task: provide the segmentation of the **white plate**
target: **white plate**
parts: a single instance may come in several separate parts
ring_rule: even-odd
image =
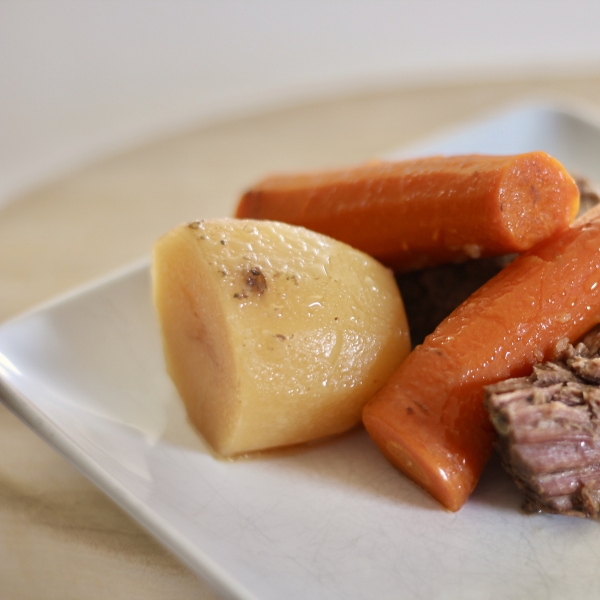
[[[164,369],[158,332],[151,304],[148,263],[136,266],[0,327],[0,397],[23,419],[224,595],[232,598],[269,600],[438,598],[462,600],[488,598],[597,598],[600,593],[600,529],[595,522],[556,516],[526,516],[519,511],[520,496],[495,462],[489,466],[471,499],[459,513],[448,513],[389,465],[361,429],[323,444],[248,460],[226,461],[216,459],[191,429]],[[530,107],[511,111],[410,150],[409,154],[478,152],[509,153],[537,149],[549,151],[572,169],[600,181],[600,128],[580,117],[548,108]]]

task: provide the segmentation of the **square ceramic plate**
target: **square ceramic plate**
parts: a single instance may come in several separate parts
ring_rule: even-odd
[[[600,528],[593,522],[557,516],[527,516],[520,512],[520,495],[496,464],[490,464],[470,501],[456,514],[449,513],[397,472],[381,456],[362,429],[328,442],[248,460],[225,461],[215,458],[190,426],[164,369],[159,336],[150,300],[149,270],[147,262],[83,289],[0,327],[0,396],[18,415],[223,594],[231,598],[264,600],[433,598],[458,599],[599,597]],[[517,109],[455,131],[397,155],[437,153],[509,153],[541,149],[554,155],[571,169],[600,182],[600,128],[575,114],[536,106]]]

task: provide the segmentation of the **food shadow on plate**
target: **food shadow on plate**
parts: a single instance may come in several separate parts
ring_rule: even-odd
[[[347,488],[352,495],[356,493],[381,498],[399,505],[410,505],[416,508],[435,511],[444,509],[424,491],[390,464],[381,453],[362,426],[357,426],[348,432],[309,444],[263,453],[255,458],[262,460],[269,460],[274,468],[296,471],[302,477],[318,480],[320,485],[333,485],[337,488]]]
[[[472,505],[486,505],[498,510],[514,512],[519,512],[524,516],[529,516],[523,509],[524,498],[514,482],[502,466],[499,456],[495,452],[486,466],[476,487],[469,499],[468,503]]]
[[[207,443],[188,418],[184,405],[174,388],[164,402],[165,423],[158,444],[174,448],[213,460],[221,466],[229,464],[238,468],[247,462],[251,469],[262,466],[272,472],[282,470],[282,480],[287,480],[291,473],[295,473],[298,479],[318,481],[320,485],[331,485],[340,488],[348,488],[354,494],[358,488],[363,494],[386,497],[391,501],[401,504],[408,504],[432,510],[443,510],[441,506],[416,485],[397,471],[382,455],[361,424],[341,434],[307,443],[244,454],[233,458],[220,457]]]
[[[161,438],[161,442],[196,452],[200,452],[204,454],[210,454],[216,457],[216,455],[201,435],[194,427],[188,417],[184,406],[174,387],[166,400],[165,409],[166,423]]]
[[[251,457],[247,460],[271,460],[285,470],[294,469],[310,477],[357,490],[362,493],[384,498],[400,506],[408,506],[420,510],[452,514],[419,486],[390,464],[380,452],[363,427],[359,426],[347,433],[311,444],[261,453]],[[472,508],[486,508],[520,514],[524,517],[531,516],[523,509],[524,497],[511,478],[502,466],[498,455],[494,452],[468,502]]]
[[[159,443],[211,457],[222,465],[228,463],[237,468],[247,462],[252,469],[258,465],[272,472],[282,471],[282,480],[287,480],[293,472],[298,479],[313,481],[321,486],[334,486],[338,489],[348,488],[353,495],[358,490],[362,494],[386,498],[399,505],[407,504],[427,510],[444,510],[441,506],[419,487],[401,474],[383,457],[362,426],[357,426],[348,432],[309,443],[251,453],[231,458],[223,458],[216,454],[191,423],[181,402],[174,391],[167,404],[167,423]]]

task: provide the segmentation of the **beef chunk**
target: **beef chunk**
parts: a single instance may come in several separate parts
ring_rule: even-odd
[[[473,260],[457,264],[442,265],[415,272],[397,275],[396,280],[402,295],[410,330],[413,347],[422,343],[425,337],[434,331],[438,324],[480,287],[507,265],[517,255],[508,255],[497,257]]]
[[[506,380],[485,388],[485,404],[498,435],[496,446],[504,466],[526,496],[525,508],[531,511],[540,511],[596,518],[600,514],[600,326],[594,329],[576,347],[563,342],[557,346],[557,360],[536,365],[531,376]]]

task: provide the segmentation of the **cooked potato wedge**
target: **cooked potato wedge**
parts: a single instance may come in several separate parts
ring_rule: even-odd
[[[403,303],[391,272],[370,257],[342,243],[302,228],[274,222],[221,219],[198,221],[176,227],[156,242],[153,257],[153,295],[161,326],[167,369],[187,408],[190,419],[216,451],[225,456],[299,443],[345,431],[360,422],[362,406],[384,383],[411,349]]]

